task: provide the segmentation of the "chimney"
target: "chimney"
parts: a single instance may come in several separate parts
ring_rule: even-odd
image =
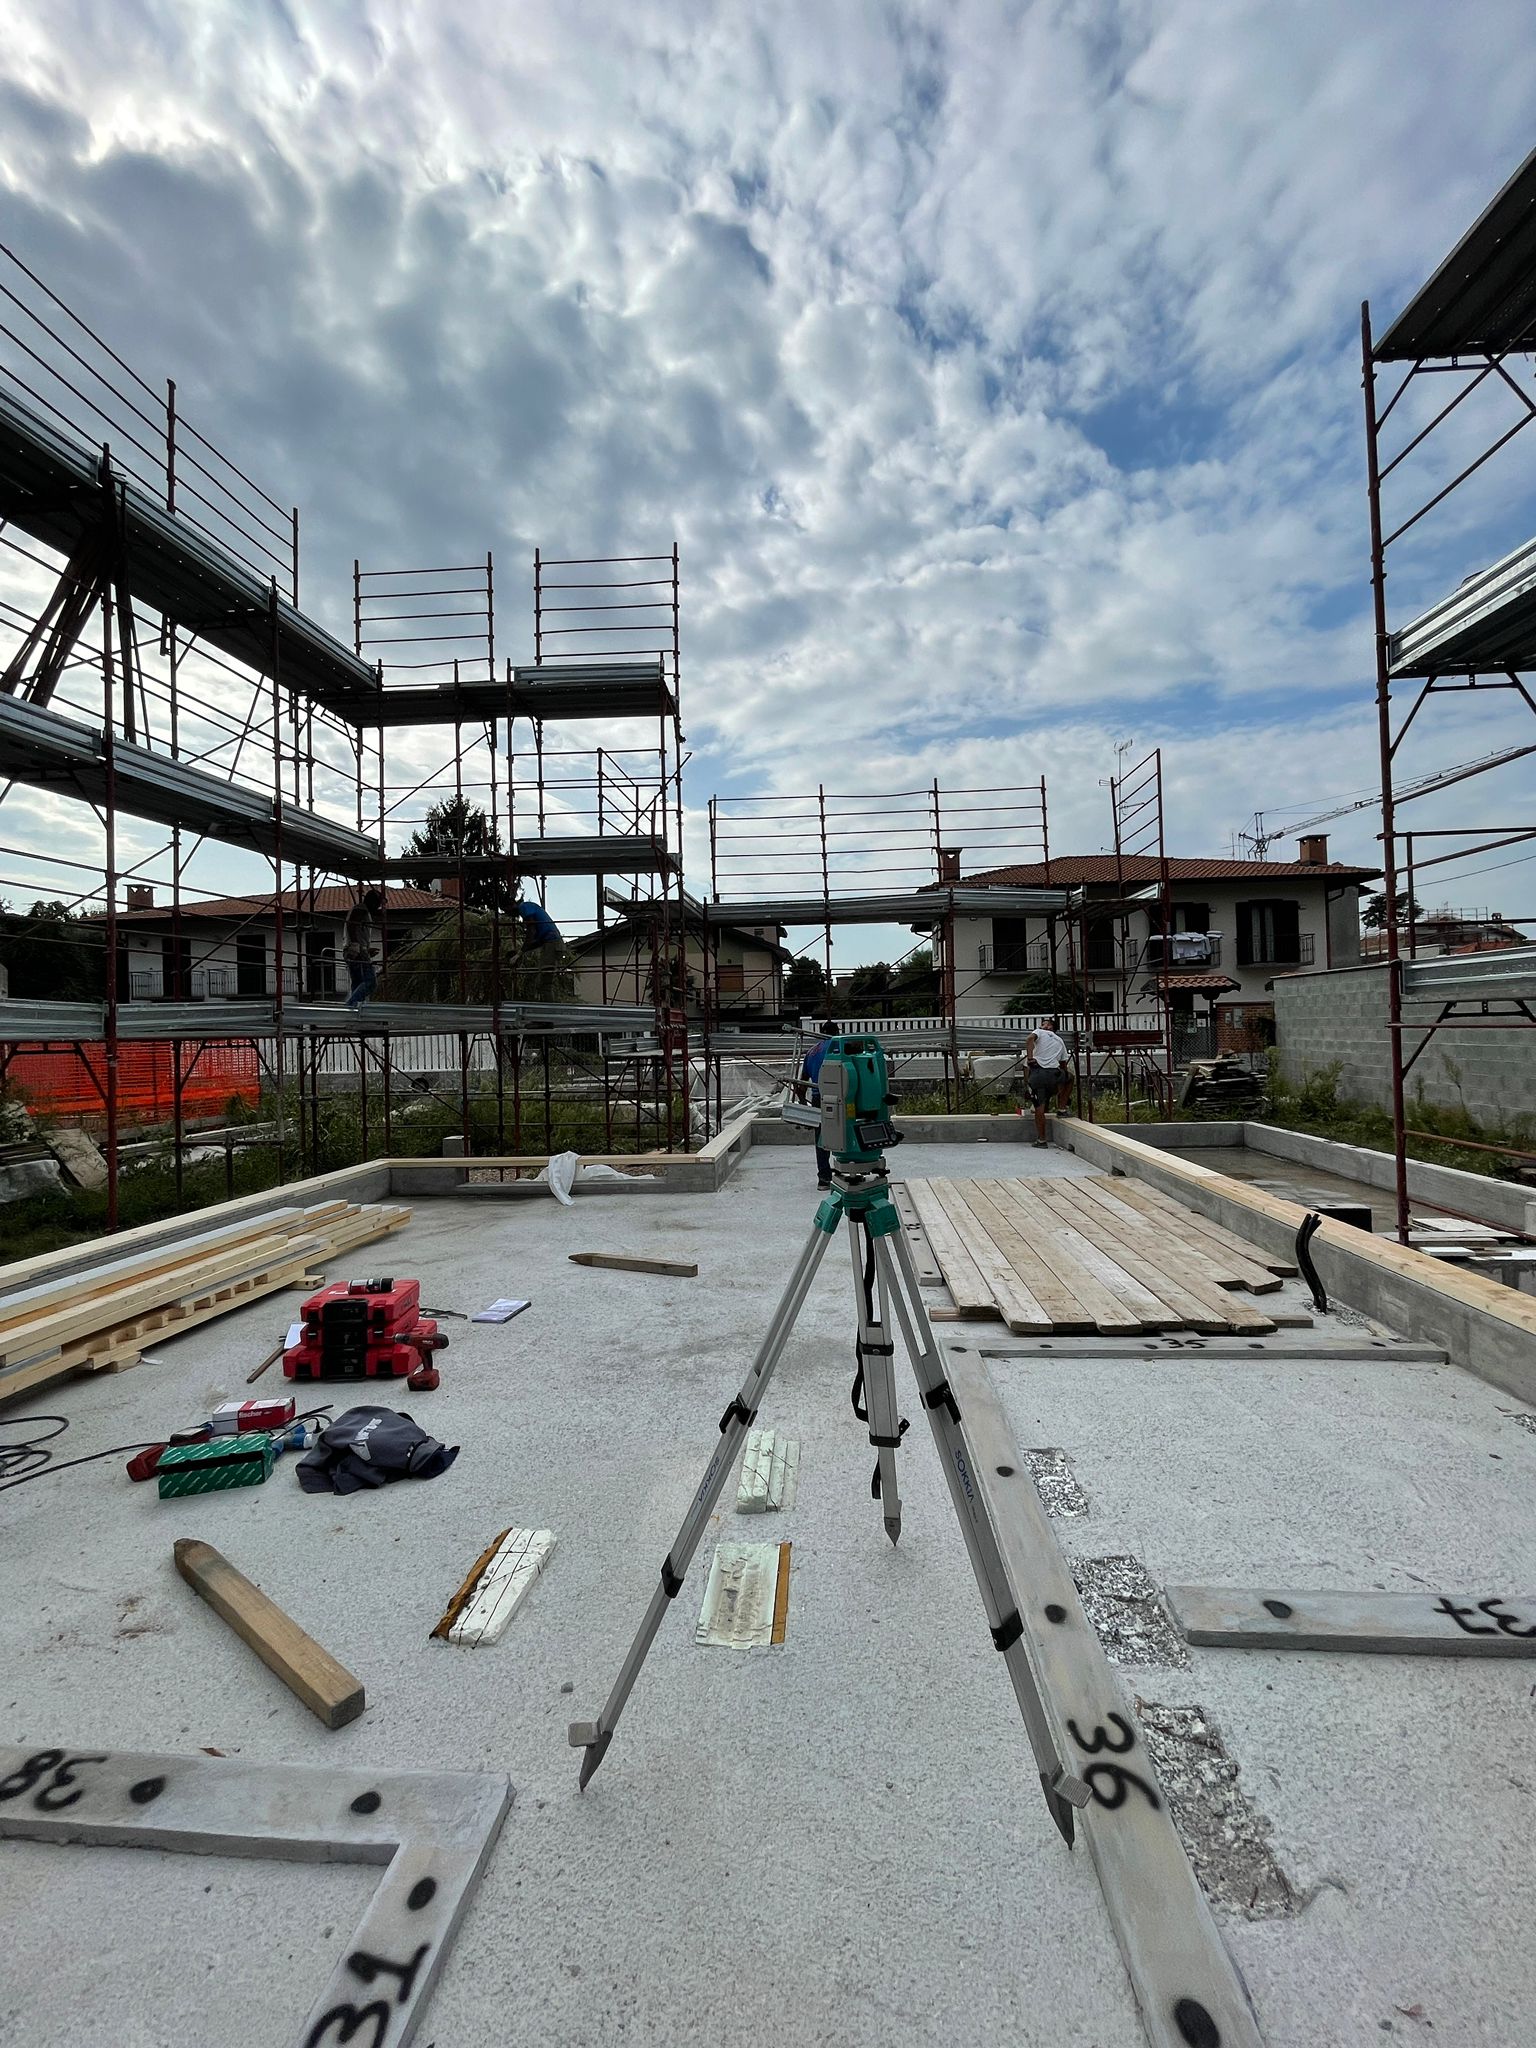
[[[140,883],[127,883],[125,895],[125,908],[130,911],[139,910],[149,910],[154,908],[154,886]]]
[[[1326,834],[1315,834],[1301,837],[1299,844],[1299,859],[1302,864],[1323,867],[1328,865],[1328,839]]]
[[[955,883],[960,880],[961,848],[940,848],[938,853],[939,871],[939,882],[944,883]]]
[[[437,879],[434,885],[437,893],[443,898],[450,901],[458,901],[460,894],[460,884],[458,876],[444,876]]]

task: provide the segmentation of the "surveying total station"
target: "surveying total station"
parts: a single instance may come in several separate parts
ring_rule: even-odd
[[[873,1037],[831,1037],[818,1078],[820,1113],[801,1109],[791,1121],[820,1124],[821,1142],[832,1158],[832,1187],[816,1210],[813,1225],[746,1378],[719,1421],[720,1439],[660,1572],[660,1581],[597,1721],[570,1723],[569,1744],[584,1751],[578,1785],[584,1789],[604,1757],[634,1682],[707,1527],[727,1477],[732,1472],[821,1262],[842,1221],[848,1224],[857,1317],[852,1405],[877,1455],[871,1486],[891,1542],[899,1540],[902,1522],[896,1455],[909,1423],[900,1417],[894,1379],[894,1334],[899,1329],[935,1439],[995,1647],[1004,1656],[1037,1764],[1048,1810],[1068,1844],[1073,1840],[1073,1810],[1087,1804],[1091,1789],[1064,1766],[1032,1672],[1019,1615],[982,1491],[973,1479],[957,1400],[949,1384],[890,1186],[884,1153],[902,1137],[889,1120],[891,1105],[885,1052]]]

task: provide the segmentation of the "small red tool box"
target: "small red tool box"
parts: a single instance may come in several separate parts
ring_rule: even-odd
[[[435,1321],[420,1317],[418,1281],[386,1279],[332,1283],[305,1301],[301,1310],[301,1341],[284,1352],[283,1373],[290,1379],[330,1380],[404,1377],[418,1370],[441,1345]]]

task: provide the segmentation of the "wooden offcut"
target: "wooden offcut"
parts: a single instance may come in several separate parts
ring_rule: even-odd
[[[676,1277],[696,1277],[699,1269],[697,1263],[638,1256],[592,1252],[569,1254],[569,1261],[582,1266]]]
[[[915,1218],[955,1300],[954,1316],[999,1315],[1014,1334],[1134,1336],[1190,1331],[1208,1335],[1269,1333],[1277,1326],[1271,1317],[1238,1296],[1275,1290],[1282,1282],[1263,1258],[1241,1240],[1163,1198],[1146,1202],[1144,1188],[1128,1195],[1125,1181],[1094,1176],[916,1181],[905,1184]]]
[[[181,1538],[172,1547],[178,1573],[328,1728],[341,1727],[364,1712],[364,1685],[212,1546],[197,1539]]]

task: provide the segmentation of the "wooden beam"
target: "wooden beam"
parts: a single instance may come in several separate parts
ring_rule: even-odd
[[[366,1703],[363,1684],[208,1543],[183,1537],[172,1546],[176,1568],[184,1579],[327,1727],[338,1728],[362,1714]]]

